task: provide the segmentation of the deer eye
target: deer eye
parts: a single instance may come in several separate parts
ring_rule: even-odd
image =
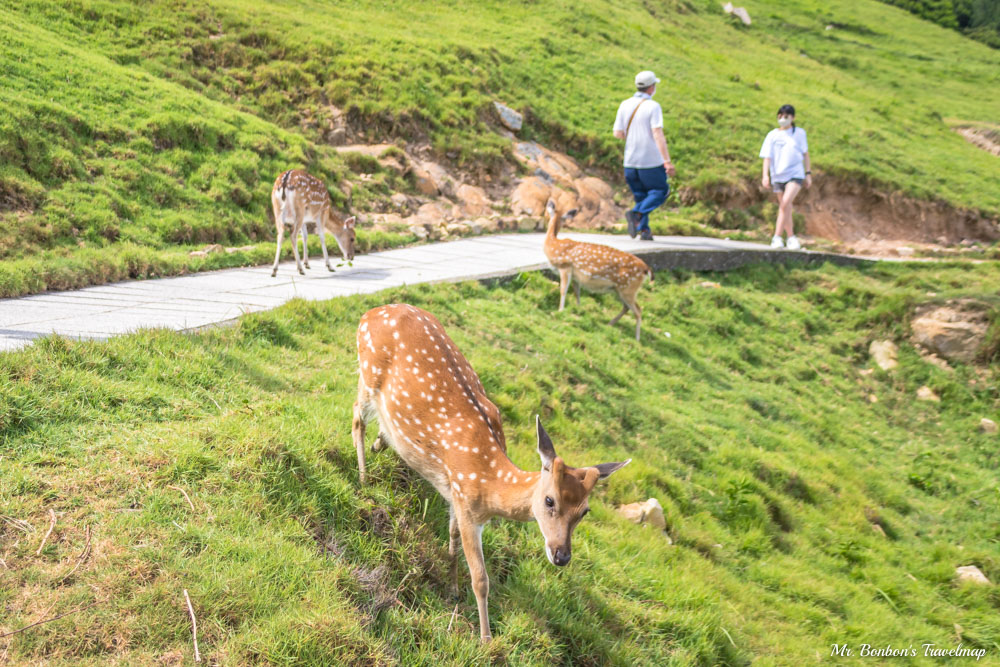
[[[550,496],[546,496],[545,499],[545,503],[546,507],[550,508],[554,507],[554,501]]]

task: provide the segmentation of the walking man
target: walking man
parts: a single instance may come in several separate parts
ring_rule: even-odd
[[[624,163],[624,173],[626,181],[635,198],[635,207],[626,213],[629,235],[633,238],[640,233],[642,240],[654,240],[649,225],[649,214],[665,201],[669,193],[668,176],[674,176],[675,172],[663,131],[663,116],[661,106],[652,99],[660,80],[650,71],[642,71],[635,76],[636,94],[620,103],[614,126],[614,137],[625,140]]]

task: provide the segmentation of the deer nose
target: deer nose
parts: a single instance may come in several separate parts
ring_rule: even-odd
[[[568,564],[571,558],[571,553],[568,548],[560,547],[555,550],[553,557],[553,563],[558,566],[564,566]]]

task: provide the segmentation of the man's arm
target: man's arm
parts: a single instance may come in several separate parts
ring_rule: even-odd
[[[668,175],[672,177],[675,175],[675,169],[671,161],[668,148],[663,131],[662,127],[652,128],[654,140],[664,161],[664,166]]]
[[[613,133],[614,137],[621,140],[625,139],[625,132],[621,130],[614,130]]]

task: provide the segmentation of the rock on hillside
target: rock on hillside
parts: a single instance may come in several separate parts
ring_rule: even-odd
[[[533,142],[513,140],[513,154],[530,173],[503,186],[490,182],[476,182],[474,177],[461,174],[425,157],[428,151],[419,147],[407,150],[388,144],[338,146],[337,151],[344,153],[358,153],[378,160],[381,166],[411,180],[417,194],[413,196],[396,193],[392,199],[392,212],[356,211],[367,214],[376,227],[396,227],[404,225],[424,239],[424,234],[415,230],[423,228],[429,238],[444,238],[461,230],[492,231],[499,229],[532,229],[544,226],[542,217],[549,197],[554,198],[561,209],[577,208],[579,212],[574,221],[574,226],[605,228],[619,223],[624,211],[615,204],[613,187],[601,179],[585,173],[575,160],[567,155]]]
[[[969,363],[973,361],[984,341],[989,324],[986,304],[970,299],[952,299],[942,305],[936,304],[924,306],[918,309],[911,324],[912,338],[914,343],[951,361]]]

